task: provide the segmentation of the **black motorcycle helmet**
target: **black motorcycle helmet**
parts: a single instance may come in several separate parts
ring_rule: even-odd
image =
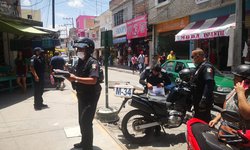
[[[152,72],[153,70],[157,72],[161,72],[161,66],[158,64],[154,65],[152,68]]]
[[[182,81],[189,82],[190,81],[192,72],[191,71],[189,68],[185,68],[183,69],[179,72],[179,76]]]
[[[250,65],[244,64],[242,64],[238,66],[232,71],[233,74],[239,76],[243,78],[250,79]]]
[[[95,44],[94,44],[93,40],[92,40],[88,38],[85,38],[81,39],[77,41],[75,41],[74,47],[79,48],[86,48],[86,53],[91,54],[93,53],[95,48]]]

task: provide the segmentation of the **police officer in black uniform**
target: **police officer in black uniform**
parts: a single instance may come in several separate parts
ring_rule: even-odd
[[[77,47],[77,56],[79,57],[78,62],[75,69],[75,73],[70,75],[67,79],[72,82],[73,82],[73,88],[75,88],[77,92],[78,104],[79,117],[80,131],[81,129],[82,138],[80,143],[74,144],[74,148],[82,148],[85,150],[92,150],[93,148],[93,132],[92,123],[96,110],[97,103],[101,92],[101,88],[100,84],[98,80],[99,76],[99,67],[98,60],[97,60],[91,56],[94,50],[94,42],[90,39],[88,38],[84,38],[80,40],[75,44],[75,47]]]
[[[213,65],[206,61],[203,50],[199,48],[198,48],[192,51],[192,57],[193,61],[196,66],[196,68],[192,81],[194,89],[193,90],[193,99],[195,115],[193,117],[198,118],[208,123],[211,119],[211,112],[210,112],[214,101],[213,94],[214,84],[215,86],[214,77],[214,69]]]
[[[40,47],[37,47],[33,49],[33,51],[34,55],[32,56],[31,61],[30,69],[32,73],[34,81],[34,109],[36,110],[40,110],[49,106],[45,104],[43,104],[43,100],[42,96],[44,91],[44,80],[45,64],[45,60],[41,53],[44,52]]]
[[[153,65],[153,67],[146,67],[143,72],[142,72],[140,76],[139,83],[143,85],[145,87],[144,89],[144,93],[147,93],[149,88],[150,90],[154,87],[152,86],[164,87],[166,85],[171,84],[171,82],[167,74],[162,72],[161,73],[161,69],[160,65],[156,64],[157,65]]]

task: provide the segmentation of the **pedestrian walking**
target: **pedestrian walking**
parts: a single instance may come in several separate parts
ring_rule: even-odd
[[[132,70],[134,75],[134,71],[136,71],[137,67],[137,63],[138,59],[137,58],[135,53],[131,59],[132,65]]]
[[[169,55],[167,57],[168,62],[170,60],[175,60],[176,58],[176,57],[173,50],[171,50]]]
[[[166,55],[164,51],[162,56],[160,56],[160,64],[162,65],[166,60]]]
[[[141,52],[140,50],[140,55],[138,57],[138,62],[139,64],[138,65],[140,74],[144,69],[144,67],[145,57],[142,50]]]
[[[87,38],[82,39],[76,43],[77,51],[77,56],[79,57],[78,62],[75,69],[77,71],[73,74],[69,74],[71,75],[67,79],[72,82],[74,90],[76,88],[78,103],[79,121],[80,129],[82,136],[80,143],[74,144],[74,148],[81,148],[84,150],[92,150],[93,148],[93,129],[92,124],[96,110],[97,103],[101,92],[101,88],[100,84],[98,80],[99,76],[99,67],[98,60],[97,60],[91,56],[94,51],[94,43],[91,39]]]
[[[51,59],[50,64],[50,70],[51,74],[54,72],[53,69],[57,69],[64,70],[65,66],[65,62],[66,63],[64,59],[62,59],[64,58],[58,55],[61,54],[57,51],[55,51],[54,55]],[[54,77],[54,81],[56,85],[56,89],[58,89],[63,90],[65,87],[64,78],[62,78]]]
[[[37,47],[33,49],[33,52],[34,54],[31,59],[30,69],[32,73],[34,81],[34,109],[36,110],[40,110],[44,108],[48,108],[48,105],[44,104],[43,103],[43,97],[42,97],[44,90],[44,80],[45,64],[46,66],[44,57],[42,57],[41,53],[44,52],[40,47]]]
[[[214,74],[215,74],[213,65],[206,60],[203,49],[198,48],[192,51],[192,56],[191,56],[196,67],[195,73],[193,77],[192,82],[194,86],[193,96],[194,100],[194,109],[195,113],[194,117],[203,120],[208,123],[211,119],[211,112],[210,112],[214,101],[213,92],[214,87],[215,83],[214,78]]]
[[[26,60],[23,56],[23,55],[22,51],[18,51],[17,58],[15,60],[16,70],[17,84],[22,88],[23,92],[26,92],[27,87],[26,83],[26,79],[28,70],[28,66]]]

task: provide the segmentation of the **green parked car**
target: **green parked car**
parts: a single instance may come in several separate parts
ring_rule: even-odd
[[[224,102],[225,98],[226,95],[232,90],[234,86],[233,79],[230,77],[228,77],[226,76],[217,69],[215,67],[215,78],[214,97],[214,101],[216,105],[222,106]],[[176,78],[180,77],[179,76],[178,74],[181,69],[187,68],[194,69],[195,67],[194,62],[193,64],[192,60],[174,60],[170,61],[166,61],[161,67],[162,67],[162,71],[165,72],[170,75],[171,82],[174,84]]]

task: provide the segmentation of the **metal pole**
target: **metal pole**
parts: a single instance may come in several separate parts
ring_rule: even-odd
[[[106,104],[106,108],[109,108],[108,99],[108,53],[109,47],[107,46],[107,42],[105,42],[105,92],[106,96],[105,95]],[[106,35],[107,35],[105,31],[105,41],[107,40],[107,36]]]
[[[52,27],[55,28],[55,0],[52,0]]]
[[[233,69],[239,65],[241,64],[241,56],[243,47],[242,46],[242,28],[243,30],[242,24],[242,20],[243,12],[242,14],[243,7],[242,9],[243,0],[236,0],[236,26],[234,34],[235,34],[234,39],[234,48],[233,55],[234,53],[233,62]]]

